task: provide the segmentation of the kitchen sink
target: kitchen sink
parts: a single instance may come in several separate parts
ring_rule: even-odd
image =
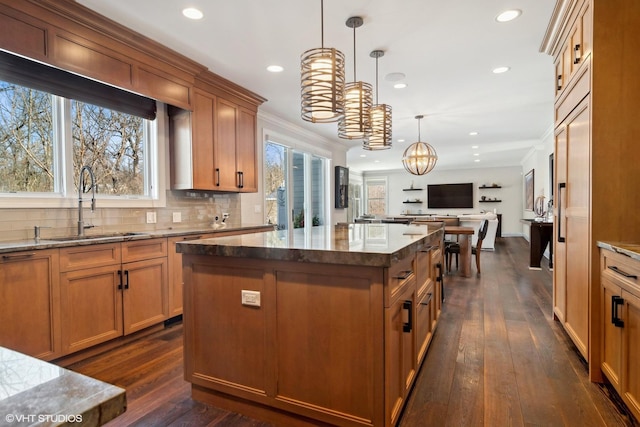
[[[62,242],[67,241],[92,240],[100,239],[121,238],[140,236],[146,236],[150,234],[142,232],[124,232],[122,233],[98,234],[94,235],[73,236],[63,237],[56,237],[47,239],[45,240]]]

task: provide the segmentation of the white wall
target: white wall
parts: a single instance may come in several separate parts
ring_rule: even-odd
[[[265,112],[259,111],[258,115],[257,128],[258,141],[257,145],[258,179],[258,192],[241,194],[241,218],[242,224],[264,224],[266,220],[264,209],[264,183],[263,166],[264,142],[268,135],[273,140],[295,148],[322,156],[330,159],[330,168],[329,172],[330,180],[330,192],[327,196],[327,202],[330,207],[330,211],[327,223],[332,224],[346,221],[347,215],[347,209],[334,209],[334,166],[346,166],[346,152],[348,148],[336,142],[330,141],[304,129]]]
[[[522,178],[524,181],[524,175],[534,169],[534,200],[539,196],[545,196],[545,205],[550,200],[551,194],[550,169],[549,157],[554,151],[554,142],[553,129],[550,129],[543,138],[541,144],[531,150],[522,162]],[[522,213],[522,218],[532,219],[536,216],[534,212],[525,210],[523,204]],[[521,223],[522,233],[525,239],[529,240],[529,226]]]
[[[421,208],[422,213],[441,214],[464,214],[495,210],[502,215],[502,236],[522,235],[520,223],[523,208],[522,201],[522,169],[518,166],[497,168],[480,168],[456,170],[435,170],[424,176],[414,176],[403,170],[364,173],[365,179],[369,177],[384,176],[388,177],[388,214],[394,216],[401,215],[402,211],[408,209],[414,214]],[[467,209],[428,209],[427,204],[427,184],[436,184],[470,183],[474,183],[474,207]],[[484,195],[489,198],[497,198],[503,201],[498,203],[481,203],[479,198]],[[423,201],[422,205],[401,203],[407,198],[419,198]],[[503,188],[497,189],[479,190],[478,186],[495,184]],[[423,188],[423,191],[402,191],[402,189],[410,188],[412,181],[414,188]]]

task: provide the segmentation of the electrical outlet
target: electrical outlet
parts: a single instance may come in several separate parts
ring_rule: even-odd
[[[257,213],[258,214],[262,212],[262,206],[260,205],[254,205],[254,213]]]
[[[252,306],[259,307],[261,306],[261,293],[258,291],[242,290],[241,293],[242,305]]]
[[[222,215],[222,219],[224,220],[229,218],[229,213],[223,213]]]
[[[181,212],[173,212],[172,217],[173,224],[174,223],[180,223],[181,221]]]
[[[157,222],[156,212],[146,212],[146,223],[149,224],[153,224]]]

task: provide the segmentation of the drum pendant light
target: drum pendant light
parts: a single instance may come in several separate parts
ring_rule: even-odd
[[[369,111],[373,104],[372,93],[372,86],[368,83],[356,80],[356,28],[362,26],[364,20],[360,17],[350,17],[346,22],[347,27],[353,28],[354,61],[353,72],[353,81],[346,84],[344,94],[344,115],[340,120],[338,124],[338,137],[351,140],[365,138],[370,131],[369,118]]]
[[[404,168],[410,173],[414,175],[424,175],[430,172],[435,166],[438,158],[435,149],[430,144],[420,141],[420,120],[425,116],[421,115],[415,116],[418,121],[418,141],[412,144],[404,151],[402,161]]]
[[[335,48],[324,48],[323,14],[323,0],[321,0],[321,47],[308,50],[301,55],[301,115],[303,120],[315,123],[324,123],[335,122],[341,119],[344,111],[343,101],[345,77],[345,59],[343,54]]]
[[[381,150],[391,148],[392,144],[392,121],[391,106],[384,104],[378,104],[378,58],[384,56],[384,52],[380,50],[375,50],[370,53],[370,56],[376,59],[376,102],[370,110],[369,115],[371,130],[363,142],[363,149],[368,150]]]

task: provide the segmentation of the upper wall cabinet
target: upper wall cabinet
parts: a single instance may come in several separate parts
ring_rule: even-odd
[[[257,192],[256,119],[258,105],[265,100],[239,87],[235,87],[236,93],[226,90],[235,88],[229,82],[208,80],[197,80],[194,95],[193,112],[170,108],[171,189],[191,189],[233,192]]]
[[[151,40],[99,15],[92,11],[72,1],[63,1],[18,2],[7,0],[0,0],[0,25],[9,31],[0,32],[0,48],[88,77],[186,109],[191,109],[194,80],[196,75],[207,69],[203,66]]]

